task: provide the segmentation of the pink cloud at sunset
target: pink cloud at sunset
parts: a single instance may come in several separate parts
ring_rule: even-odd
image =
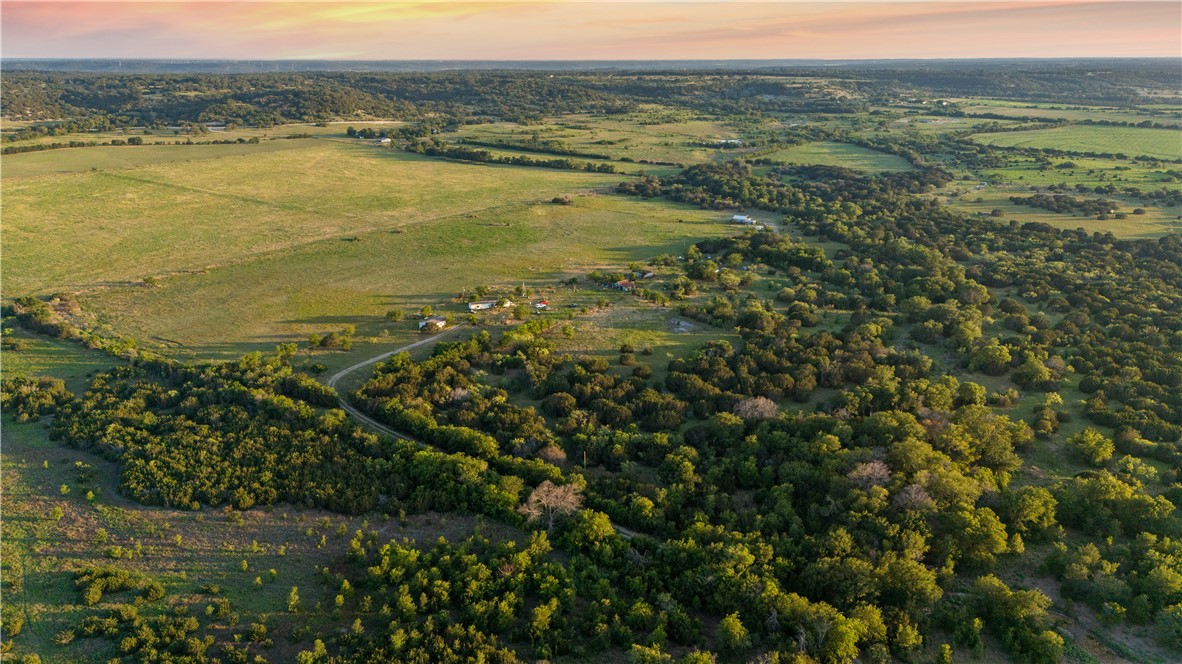
[[[668,59],[1080,57],[1133,56],[1179,57],[1182,53],[1182,2],[1081,2],[1032,0],[1025,2],[467,2],[341,3],[313,2],[0,2],[4,57],[79,58],[332,59],[539,59]]]

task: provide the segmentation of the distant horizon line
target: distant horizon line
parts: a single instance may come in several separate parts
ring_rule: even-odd
[[[909,57],[835,58],[701,58],[693,59],[671,58],[584,58],[518,59],[470,58],[466,59],[436,58],[220,58],[194,57],[46,57],[0,56],[0,66],[5,61],[26,61],[59,62],[78,61],[101,62],[279,62],[289,63],[310,62],[520,62],[558,63],[597,62],[716,62],[720,63],[739,62],[880,62],[884,61],[917,62],[1025,61],[1104,60],[1182,60],[1182,56],[1110,55],[1106,56],[1079,55],[1075,56],[953,57]]]

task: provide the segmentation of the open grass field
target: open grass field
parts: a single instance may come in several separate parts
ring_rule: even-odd
[[[1165,166],[1151,166],[1141,162],[1079,157],[1052,161],[1056,163],[1070,162],[1076,166],[1069,168],[1058,168],[1040,169],[1036,161],[1022,157],[1014,157],[1008,166],[981,170],[978,174],[992,183],[1026,187],[1033,186],[1045,186],[1063,183],[1071,185],[1084,184],[1090,187],[1113,185],[1120,187],[1133,186],[1143,190],[1157,189],[1164,186],[1170,188],[1177,187],[1180,180],[1177,167]]]
[[[253,144],[212,145],[179,145],[107,146],[83,148],[71,148],[7,155],[3,159],[3,175],[6,180],[96,170],[100,171],[126,169],[167,163],[195,161],[262,154],[270,152],[307,148],[316,143],[310,139],[271,140]]]
[[[524,149],[509,149],[485,146],[470,146],[476,149],[486,151],[498,157],[524,157],[535,160],[569,159],[579,163],[610,164],[617,169],[616,175],[656,175],[660,176],[676,174],[680,169],[675,166],[657,166],[653,165],[573,156],[556,155]]]
[[[874,173],[885,172],[894,172],[910,170],[911,165],[903,158],[850,144],[830,141],[819,141],[782,150],[766,155],[765,158],[784,163],[835,166]]]
[[[257,138],[261,140],[278,139],[293,135],[308,135],[316,137],[345,137],[347,128],[351,126],[358,128],[366,127],[378,130],[399,126],[406,123],[390,121],[371,121],[359,120],[326,123],[322,126],[312,123],[295,123],[263,128],[257,127],[235,127],[230,129],[215,127],[205,134],[191,135],[178,128],[170,129],[135,129],[87,132],[40,136],[22,140],[7,142],[5,146],[41,145],[74,141],[103,142],[114,140],[125,140],[133,136],[142,138],[145,144],[173,145],[177,141],[192,141],[196,143],[219,140],[232,140]],[[5,121],[1,134],[12,134],[34,123]]]
[[[189,162],[172,162],[118,170],[88,171],[40,177],[5,177],[2,184],[5,243],[3,277],[7,293],[17,295],[133,283],[150,276],[203,270],[240,261],[257,254],[289,249],[320,240],[349,238],[372,231],[388,232],[439,218],[549,199],[557,195],[609,188],[622,177],[550,169],[471,165],[435,160],[382,148],[334,141],[306,143],[301,149],[235,154]],[[85,159],[88,148],[62,157]],[[145,155],[174,148],[144,147]]]
[[[183,356],[232,356],[356,323],[360,337],[386,333],[376,348],[397,344],[413,333],[412,321],[391,325],[381,318],[392,307],[414,312],[424,305],[445,306],[458,291],[486,283],[527,281],[536,285],[599,267],[618,267],[662,253],[682,253],[693,240],[734,231],[720,222],[726,215],[668,203],[604,195],[622,176],[558,170],[470,164],[437,160],[346,141],[275,141],[293,148],[276,151],[268,144],[209,147],[204,159],[150,163],[134,167],[4,179],[5,258],[2,276],[11,295],[81,290],[84,310],[102,331],[139,339],[146,347]],[[191,147],[124,148],[166,160]],[[80,159],[100,148],[20,155]],[[563,193],[577,196],[571,206],[546,202]],[[217,148],[231,148],[230,153],[215,157]]]
[[[990,145],[1044,149],[1058,149],[1071,151],[1123,153],[1131,157],[1144,156],[1170,160],[1182,159],[1182,130],[1075,125],[1069,126],[1018,132],[977,134],[973,139]]]
[[[1031,196],[1030,188],[1065,184],[1071,187],[1080,184],[1090,187],[1134,187],[1146,192],[1166,188],[1176,188],[1180,178],[1169,166],[1150,165],[1140,162],[1090,158],[1071,158],[1072,168],[1041,169],[1033,159],[1015,157],[1009,166],[983,170],[972,175],[982,179],[952,182],[937,194],[953,207],[971,214],[988,214],[994,209],[1003,210],[1002,220],[1015,219],[1022,223],[1034,221],[1047,223],[1060,228],[1084,228],[1089,232],[1111,232],[1123,238],[1153,238],[1182,230],[1178,218],[1182,213],[1182,206],[1162,207],[1151,201],[1125,195],[1104,194],[1103,197],[1116,201],[1128,218],[1100,220],[1093,217],[1074,216],[1011,203],[1009,196]],[[1071,196],[1097,198],[1099,194],[1070,191]],[[1130,214],[1137,206],[1147,211],[1143,216]]]
[[[656,108],[620,116],[571,115],[554,118],[545,125],[520,125],[513,123],[469,125],[460,129],[455,135],[476,140],[524,142],[536,134],[539,139],[560,141],[570,149],[586,153],[607,155],[615,159],[627,157],[637,160],[664,161],[690,164],[732,158],[742,151],[731,149],[725,150],[699,145],[739,137],[736,132],[719,122],[708,120],[666,117]]]
[[[985,120],[978,118],[957,118],[941,116],[908,116],[890,122],[889,128],[895,130],[899,129],[912,130],[922,133],[948,133],[966,131],[985,124],[997,124],[1008,127],[1020,124],[1017,120],[1013,121]]]
[[[1073,121],[1091,120],[1140,123],[1147,120],[1163,124],[1182,124],[1182,115],[1177,106],[1158,108],[1125,108],[1098,106],[1084,106],[985,99],[958,99],[960,110],[973,114],[991,113],[1019,118],[1039,117],[1060,118]]]
[[[250,259],[201,273],[165,279],[158,288],[113,287],[83,298],[83,306],[99,314],[100,321],[123,334],[146,340],[167,340],[175,352],[204,356],[235,355],[355,323],[360,334],[373,334],[386,323],[380,317],[392,307],[416,313],[423,305],[460,314],[464,306],[450,302],[459,291],[484,284],[525,282],[533,288],[600,267],[619,267],[663,253],[682,253],[692,243],[704,237],[734,232],[717,214],[682,206],[602,195],[577,197],[573,205],[512,203],[408,225],[399,232],[376,230],[351,236],[356,240],[326,239],[290,248],[252,255]]]

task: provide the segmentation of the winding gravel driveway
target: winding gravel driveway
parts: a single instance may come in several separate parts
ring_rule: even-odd
[[[362,361],[339,371],[331,376],[327,382],[327,386],[335,390],[338,383],[342,378],[356,371],[385,360],[397,354],[437,342],[465,326],[461,325],[456,325],[434,335],[399,348]],[[342,409],[352,417],[366,426],[391,436],[425,445],[423,442],[396,431],[374,420],[350,404],[345,394],[338,394],[339,404]]]

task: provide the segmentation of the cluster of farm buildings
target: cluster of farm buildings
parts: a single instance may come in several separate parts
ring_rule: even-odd
[[[749,226],[751,226],[757,230],[763,230],[764,226],[757,220],[747,215],[740,215],[739,214],[732,216],[731,223]]]
[[[468,302],[468,310],[472,313],[497,309],[506,309],[516,306],[514,302],[505,299],[503,300],[488,300]],[[447,327],[447,319],[443,316],[428,316],[419,321],[418,327],[421,332],[427,333],[439,331]],[[548,310],[550,304],[546,299],[531,304],[532,308],[538,312]]]

